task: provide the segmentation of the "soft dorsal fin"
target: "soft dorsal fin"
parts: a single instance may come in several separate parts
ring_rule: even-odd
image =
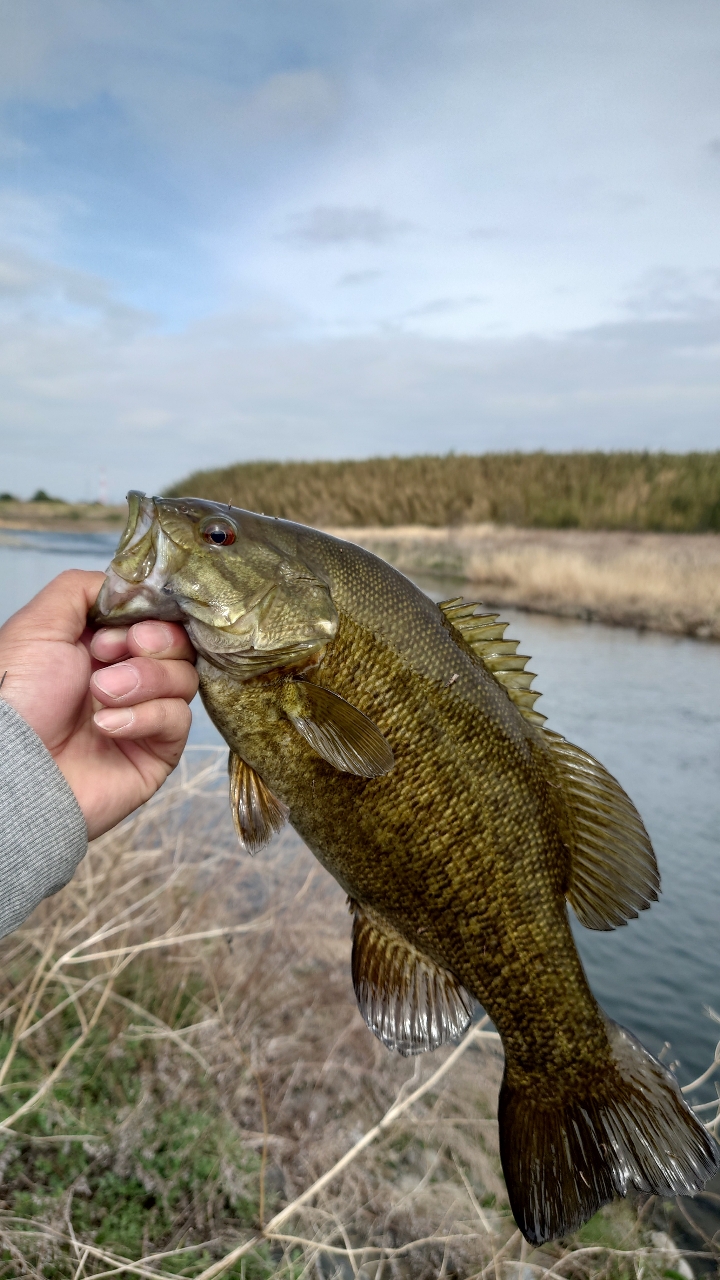
[[[625,923],[658,899],[660,879],[654,852],[640,815],[618,782],[591,756],[556,733],[545,730],[544,736],[551,751],[560,790],[565,802],[563,806],[563,832],[570,851],[570,874],[566,895],[581,923],[595,930],[608,930]]]
[[[525,719],[536,727],[540,727],[545,723],[546,717],[534,710],[534,704],[541,694],[530,689],[535,674],[524,670],[530,658],[516,653],[519,641],[503,639],[508,623],[498,622],[499,614],[480,614],[475,612],[483,606],[475,602],[467,602],[461,596],[450,600],[441,602],[438,606],[446,619],[462,636],[465,641],[504,688]]]
[[[277,799],[256,772],[232,750],[229,755],[228,768],[230,779],[230,801],[233,820],[241,846],[253,855],[267,845],[274,834],[282,829],[289,815],[288,807]]]
[[[641,818],[621,786],[593,757],[555,733],[543,729],[543,736],[552,756],[562,800],[563,834],[571,857],[567,897],[583,926],[597,930],[609,930],[625,923],[657,900],[660,882],[654,851]],[[518,641],[504,641],[505,623],[498,622],[498,614],[477,615],[478,604],[458,598],[440,603],[442,613],[504,687],[527,720],[541,728],[546,718],[532,709],[538,694],[529,690],[534,675],[524,670],[528,658],[516,654]]]
[[[429,1050],[463,1035],[470,1023],[474,1001],[455,976],[411,945],[404,937],[385,922],[379,922],[356,903],[349,901],[350,910],[354,913],[352,963],[352,977],[359,1009],[369,1028],[388,1047],[407,1057]]]
[[[339,770],[367,778],[379,777],[391,770],[394,764],[393,753],[386,739],[374,723],[354,706],[338,695],[320,686],[304,680],[296,679],[285,682],[281,698],[282,707],[294,726],[316,753]]]

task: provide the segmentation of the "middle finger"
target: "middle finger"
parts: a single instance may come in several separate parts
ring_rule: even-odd
[[[90,685],[93,695],[105,705],[120,706],[132,705],[158,698],[182,698],[189,702],[197,692],[198,680],[196,670],[190,662],[176,659],[156,659],[141,657],[133,658],[98,670],[91,677]]]

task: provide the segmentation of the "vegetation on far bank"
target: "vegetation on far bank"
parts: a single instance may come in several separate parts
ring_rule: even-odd
[[[0,493],[0,528],[84,532],[95,531],[120,530],[128,514],[126,504],[110,505],[98,502],[90,503],[72,503],[46,494],[44,490],[38,490],[29,501],[24,501],[8,493]]]
[[[720,531],[720,452],[683,454],[623,452],[535,453],[398,457],[332,462],[251,462],[196,472],[167,488],[167,496],[194,495],[322,527],[392,526],[414,524],[439,527],[490,522],[524,527],[659,531],[694,533]]]

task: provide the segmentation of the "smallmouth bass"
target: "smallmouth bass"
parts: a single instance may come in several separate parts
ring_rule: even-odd
[[[359,1007],[369,1027],[387,1046],[407,1055],[435,1048],[467,1031],[476,1001],[489,1013],[502,1037],[506,1062],[499,1103],[501,1158],[513,1214],[527,1240],[536,1245],[576,1229],[615,1194],[624,1195],[631,1186],[662,1195],[693,1194],[720,1164],[718,1146],[683,1100],[676,1081],[631,1034],[604,1016],[591,993],[569,928],[567,900],[586,927],[609,930],[634,917],[657,897],[660,876],[642,820],[617,782],[590,755],[543,727],[526,663],[496,617],[458,599],[437,606],[402,575],[364,549],[303,526],[202,500],[149,498],[133,492],[128,523],[92,614],[96,624],[125,624],[151,617],[183,622],[196,649],[202,701],[230,748],[230,803],[241,844],[254,853],[288,820],[348,894],[353,920],[352,976]]]

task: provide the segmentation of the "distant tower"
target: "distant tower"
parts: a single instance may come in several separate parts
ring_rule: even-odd
[[[102,505],[107,505],[108,499],[108,489],[106,471],[104,466],[100,468],[99,491],[99,503]]]

